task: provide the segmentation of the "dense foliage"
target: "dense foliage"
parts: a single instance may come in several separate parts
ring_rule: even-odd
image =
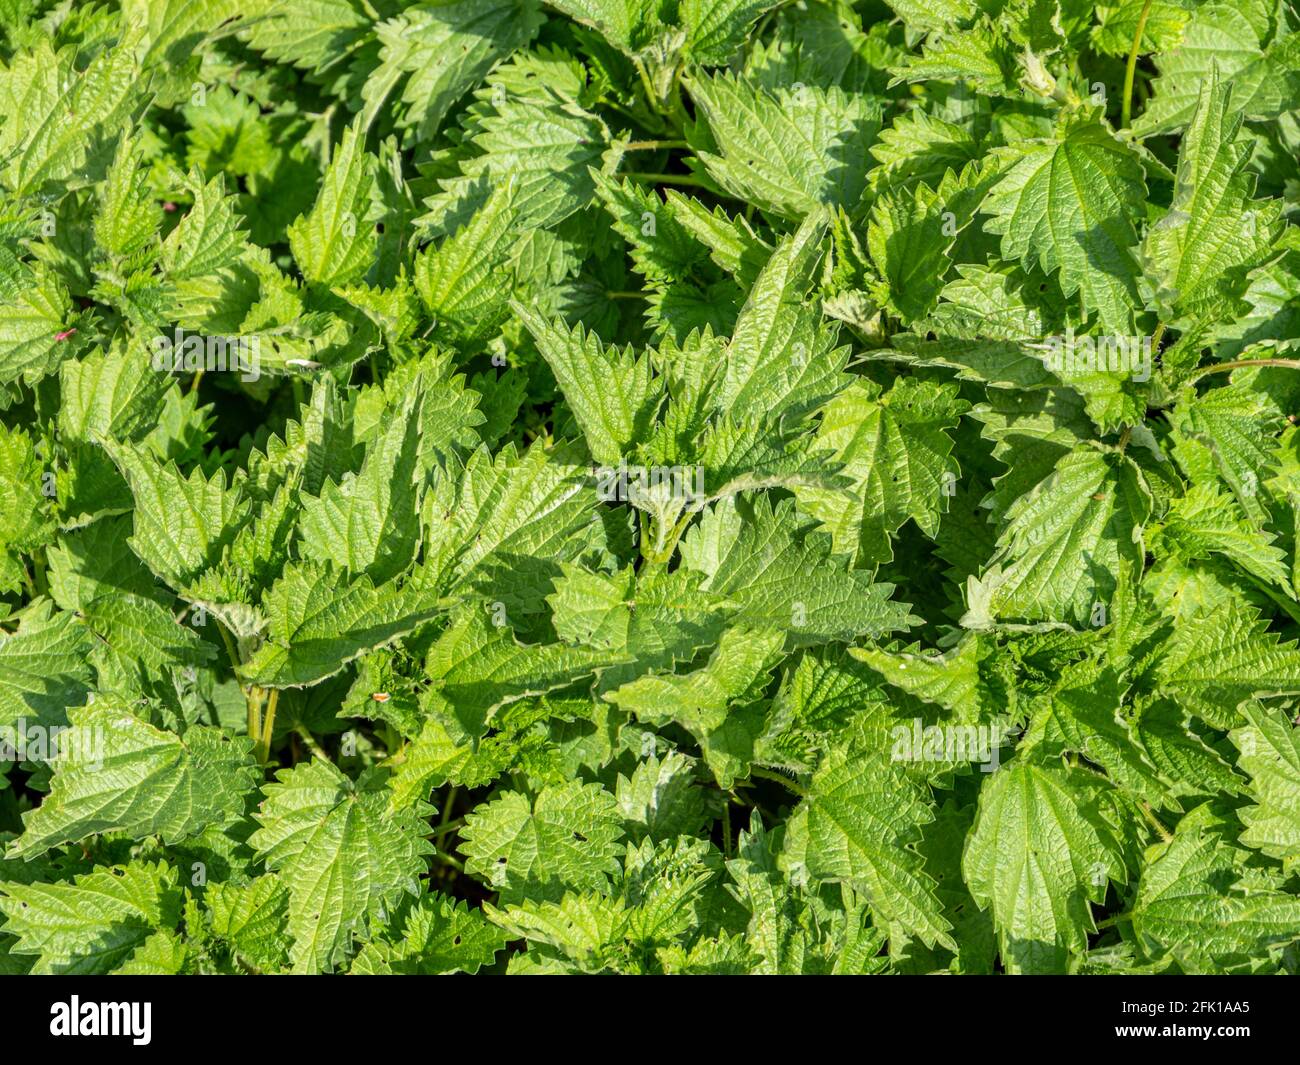
[[[1300,16],[1287,0],[482,0],[4,0],[0,27],[0,972],[1274,972],[1300,969],[1300,601],[1300,360]]]

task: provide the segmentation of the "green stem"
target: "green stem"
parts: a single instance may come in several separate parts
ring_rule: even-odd
[[[657,113],[663,114],[647,72],[642,64],[634,61],[643,92],[648,106]]]
[[[31,599],[37,598],[37,593],[34,581],[26,563],[20,558],[19,563],[22,569],[23,582],[27,589]]]
[[[665,149],[689,149],[688,143],[683,140],[643,140],[639,141],[627,141],[620,146],[626,151],[656,150]]]
[[[640,114],[628,107],[622,105],[613,99],[602,98],[601,104],[621,114],[637,125],[647,128],[668,129],[667,124],[663,116],[649,110],[644,114]]]
[[[446,835],[459,829],[464,823],[464,818],[463,817],[441,824],[430,833],[426,838],[431,839],[436,839]]]
[[[625,172],[624,177],[646,181],[656,184],[673,184],[706,188],[708,187],[705,181],[694,175],[641,172]]]
[[[262,730],[259,762],[264,763],[269,760],[270,749],[273,737],[273,732],[278,701],[280,690],[272,688],[269,693]]]
[[[801,797],[807,797],[807,791],[784,774],[757,766],[751,766],[750,775],[780,783],[795,794]]]
[[[1152,4],[1152,0],[1145,0],[1137,22],[1133,43],[1127,60],[1122,99],[1121,127],[1126,129],[1130,126],[1132,102],[1132,93],[1137,61],[1140,53],[1145,28]]]
[[[1120,913],[1097,923],[1096,928],[1100,931],[1111,927],[1119,923],[1127,922],[1132,920],[1132,913]]]
[[[333,762],[328,754],[305,725],[300,724],[295,727],[294,731],[303,741],[313,756],[327,762]]]
[[[441,813],[440,825],[446,825],[453,809],[458,793],[458,785],[452,785],[449,789]]]
[[[35,594],[39,596],[48,593],[48,582],[46,573],[47,563],[43,547],[38,549],[31,555],[32,567],[32,582]]]
[[[646,540],[644,533],[642,539],[643,547],[642,554],[648,564],[655,565],[666,565],[671,558],[683,534],[691,521],[696,515],[696,511],[689,511],[679,519],[661,542],[657,541],[659,546],[653,547],[647,552],[644,547]]]
[[[723,852],[725,857],[730,857],[732,849],[732,838],[729,809],[727,803],[724,803],[722,814],[723,846]]]
[[[1157,832],[1164,843],[1168,843],[1173,839],[1172,835],[1168,830],[1155,816],[1150,806],[1146,801],[1142,801],[1140,805],[1144,815]]]
[[[1259,366],[1280,367],[1300,370],[1300,360],[1274,358],[1236,360],[1220,363],[1201,369],[1188,380],[1195,381],[1206,375],[1223,372],[1229,372],[1236,369]]]
[[[260,688],[253,686],[246,691],[247,711],[247,727],[248,735],[254,740],[255,750],[260,746],[261,728],[261,718],[260,714],[262,693]]]
[[[216,621],[215,623],[221,636],[229,657],[237,681],[243,691],[243,686],[239,679],[238,673],[240,662],[230,634],[225,627],[220,621]]]
[[[669,94],[670,112],[670,121],[675,131],[681,134],[685,128],[688,118],[682,96],[682,84],[683,68],[679,65],[674,71],[672,83]]]
[[[219,632],[228,655],[237,684],[245,697],[247,709],[247,732],[249,737],[254,740],[255,744],[259,743],[261,733],[260,724],[260,712],[261,690],[255,686],[246,686],[240,676],[240,660],[231,636],[225,626],[218,619],[213,620]]]
[[[214,618],[214,622],[219,632],[228,655],[237,684],[246,701],[247,709],[247,723],[248,735],[257,743],[260,735],[259,716],[260,692],[255,688],[245,686],[239,674],[240,660],[231,636],[225,626],[218,620]]]

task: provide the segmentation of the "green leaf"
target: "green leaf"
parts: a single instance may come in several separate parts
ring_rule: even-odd
[[[239,527],[249,518],[250,505],[236,486],[228,486],[224,471],[209,479],[197,468],[186,479],[172,464],[165,464],[141,448],[130,444],[109,444],[107,449],[130,486],[136,509],[133,513],[134,531],[129,545],[157,576],[180,590],[217,562],[224,548],[232,541]]]
[[[1260,964],[1271,951],[1295,940],[1300,923],[1300,899],[1280,889],[1274,878],[1252,881],[1243,865],[1246,853],[1227,844],[1223,838],[1224,827],[1206,803],[1182,819],[1172,839],[1144,869],[1132,910],[1132,930],[1143,950],[1154,958],[1170,953],[1188,973],[1224,972]]]
[[[459,972],[476,973],[482,967],[493,963],[497,954],[507,946],[505,933],[488,922],[479,910],[470,910],[466,903],[435,893],[420,899],[408,909],[400,933],[394,934],[392,941],[377,940],[363,948],[348,971],[354,974],[387,975],[433,975]]]
[[[300,521],[302,556],[334,567],[353,576],[367,575],[379,584],[405,571],[414,560],[419,537],[420,490],[416,480],[420,425],[411,405],[398,412],[368,450],[359,473],[346,475],[341,482],[327,481],[318,497],[303,499]]]
[[[865,663],[882,676],[890,685],[926,702],[936,705],[952,713],[957,720],[974,719],[983,707],[996,705],[995,697],[981,672],[980,663],[986,652],[979,637],[967,637],[961,644],[942,655],[926,655],[885,651],[877,647],[852,647],[847,650],[853,658]]]
[[[549,322],[522,304],[512,303],[512,311],[526,325],[555,376],[572,413],[583,432],[593,458],[605,464],[617,464],[628,449],[648,438],[650,425],[660,401],[660,391],[653,379],[650,360],[645,354],[638,360],[630,350],[606,349],[594,334],[585,333],[580,325],[572,331],[559,322]]]
[[[629,51],[639,40],[653,14],[654,4],[653,0],[550,0],[550,6],[572,19],[595,28],[613,45]]]
[[[92,645],[89,632],[72,612],[53,612],[48,601],[23,617],[16,630],[0,638],[0,722],[10,726],[28,716],[58,724],[66,708],[84,701],[93,676],[89,661]]]
[[[0,931],[15,937],[12,953],[36,956],[32,974],[94,975],[107,973],[129,958],[157,929],[171,929],[179,919],[182,900],[176,871],[163,863],[134,862],[123,866],[101,867],[73,878],[70,883],[0,883],[0,912],[7,918]]]
[[[1147,197],[1142,167],[1134,150],[1119,139],[1096,117],[1080,113],[1057,125],[1055,138],[1001,150],[1004,172],[981,208],[989,217],[985,230],[1001,237],[1002,255],[1050,273],[1058,271],[1061,287],[1066,297],[1079,293],[1085,309],[1096,314],[1106,332],[1131,335],[1133,315],[1141,306],[1137,284],[1139,272],[1134,252],[1138,241],[1137,228]]]
[[[919,107],[899,114],[891,125],[881,130],[878,141],[870,151],[879,164],[868,176],[874,188],[913,188],[922,183],[933,189],[938,188],[947,171],[961,172],[966,163],[978,158],[977,143],[971,132],[957,124],[935,116]]]
[[[706,511],[702,521],[688,532],[681,549],[683,564],[705,575],[703,588],[739,603],[736,621],[750,626],[786,630],[795,643],[810,644],[870,635],[876,637],[910,627],[915,622],[905,605],[889,601],[894,586],[874,583],[867,572],[850,569],[831,553],[830,539],[799,520],[789,499],[773,506],[762,496],[754,499],[751,511],[743,514],[735,503],[723,502]]]
[[[124,137],[118,144],[116,156],[99,191],[100,200],[93,227],[97,244],[113,258],[127,257],[148,251],[151,259],[162,213],[158,205],[150,200],[141,182],[142,151],[138,141]]]
[[[891,929],[891,935],[915,936],[928,945],[952,946],[949,923],[943,916],[932,879],[925,873],[920,855],[912,848],[923,825],[933,820],[932,802],[924,789],[906,778],[897,767],[878,756],[859,760],[841,751],[830,756],[813,776],[807,797],[798,805],[788,824],[785,854],[790,863],[799,863],[807,877],[844,882],[865,893],[877,918]]]
[[[373,226],[378,214],[376,194],[376,159],[365,151],[363,131],[358,121],[347,129],[335,149],[311,212],[298,218],[287,230],[288,242],[296,262],[307,280],[328,288],[358,280],[367,274],[379,243]]]
[[[75,71],[73,50],[65,50],[56,56],[48,39],[32,50],[20,50],[0,77],[0,107],[8,118],[0,135],[0,157],[7,159],[0,179],[15,195],[26,196],[40,192],[50,183],[68,181],[86,162],[87,154],[97,135],[118,129],[129,117],[147,80],[142,78],[136,57],[135,41],[126,38],[115,47],[102,50],[82,72]]]
[[[935,537],[948,498],[954,494],[959,471],[952,455],[952,432],[966,406],[953,387],[904,378],[896,381],[887,394],[871,382],[854,382],[824,407],[816,437],[853,481],[845,489],[796,488],[801,507],[819,520],[831,536],[836,549],[868,564],[892,559],[891,538],[911,518],[926,535]]]
[[[299,562],[290,564],[265,597],[266,640],[239,670],[247,682],[268,687],[302,687],[334,675],[362,653],[385,645],[435,615],[439,608],[415,579],[398,588],[392,581],[378,586],[365,574],[347,582],[330,564]]]
[[[745,41],[753,23],[765,13],[778,5],[777,0],[683,0],[679,10],[680,21],[687,32],[686,50],[695,61],[703,65],[726,65]]]
[[[219,175],[207,183],[193,182],[194,203],[161,246],[161,264],[171,280],[180,281],[211,275],[221,270],[234,267],[244,248],[247,234],[241,227],[241,218],[233,198],[225,194],[224,179]]]
[[[1240,815],[1248,830],[1240,836],[1242,842],[1290,865],[1300,856],[1300,739],[1293,724],[1275,710],[1258,704],[1247,704],[1240,709],[1248,724],[1231,732],[1232,739],[1241,753],[1237,762],[1250,779],[1248,793],[1256,804],[1242,811]]]
[[[1131,50],[1138,23],[1146,9],[1140,53],[1165,52],[1180,44],[1189,16],[1189,6],[1174,0],[1153,0],[1149,4],[1144,0],[1124,0],[1118,4],[1097,8],[1098,24],[1092,29],[1091,36],[1097,48],[1105,54],[1117,57],[1126,57]]]
[[[800,416],[820,405],[842,385],[846,351],[835,348],[835,334],[821,323],[820,315],[804,301],[820,254],[825,221],[811,215],[794,234],[782,241],[760,272],[738,316],[714,399],[721,411],[738,422],[753,417]]]
[[[701,139],[697,154],[712,177],[727,191],[775,215],[797,221],[824,205],[855,209],[864,191],[869,151],[881,124],[878,108],[867,98],[813,85],[769,91],[727,74],[700,75],[692,79],[688,88],[707,125],[708,140]]]
[[[1142,251],[1163,317],[1170,319],[1188,315],[1230,318],[1233,304],[1245,292],[1249,273],[1269,257],[1279,229],[1281,204],[1253,201],[1254,177],[1248,171],[1250,142],[1239,137],[1243,114],[1233,105],[1231,84],[1219,80],[1216,71],[1202,83],[1200,96],[1182,140],[1174,198],[1167,214],[1148,230]]]
[[[251,47],[267,54],[270,58],[310,70],[326,70],[346,58],[371,26],[371,17],[351,0],[315,0],[311,3],[283,5],[265,0],[248,13],[259,16],[250,20],[243,32]]]
[[[968,81],[979,93],[994,95],[1012,95],[1016,90],[1016,57],[1014,47],[998,24],[986,17],[959,31],[933,33],[927,38],[922,55],[907,55],[905,61],[890,69],[897,79],[912,82],[936,80]],[[942,17],[946,20],[956,13],[953,7],[944,2]],[[934,16],[929,16],[926,21],[935,21]]]
[[[1051,474],[1007,508],[1007,524],[998,541],[999,550],[982,576],[968,583],[966,626],[980,628],[1002,619],[1034,622],[1057,621],[1081,627],[1099,623],[1114,591],[1118,566],[1142,561],[1142,531],[1151,509],[1151,496],[1140,470],[1126,457],[1089,448],[1069,452],[1059,460]]]
[[[204,894],[204,902],[208,908],[208,920],[212,933],[224,941],[243,964],[264,970],[277,970],[287,962],[291,943],[287,931],[288,891],[276,876],[264,875],[245,885],[226,883],[210,883]]]
[[[1213,483],[1193,484],[1184,496],[1173,503],[1153,542],[1153,550],[1158,554],[1169,551],[1185,559],[1196,560],[1218,555],[1230,560],[1248,573],[1286,589],[1291,585],[1284,552],[1272,543],[1272,536],[1253,526],[1230,495]]]
[[[507,315],[507,304],[514,286],[508,268],[508,260],[518,238],[513,190],[507,186],[496,190],[462,227],[416,258],[414,284],[426,308],[434,315],[439,332],[458,342],[480,342],[492,337]]]
[[[1161,689],[1208,722],[1222,729],[1240,725],[1240,705],[1253,696],[1300,693],[1300,648],[1292,641],[1283,642],[1261,625],[1255,611],[1230,598],[1214,608],[1177,623],[1161,654],[1157,668]]]
[[[275,783],[267,785],[260,811],[254,815],[260,826],[248,841],[289,890],[288,930],[293,941],[291,957],[293,972],[314,973],[340,966],[352,950],[352,939],[367,917],[380,917],[405,894],[419,894],[418,876],[425,871],[425,858],[434,848],[422,838],[421,810],[390,811],[382,783],[373,779],[354,782],[329,763],[316,760],[279,773]]]
[[[948,225],[954,218],[943,198],[923,183],[918,183],[910,191],[888,192],[874,201],[867,233],[867,244],[872,260],[883,279],[883,287],[890,309],[908,324],[928,314],[937,302],[949,263],[949,252],[957,227]]]
[[[381,47],[379,68],[371,74],[362,94],[368,103],[361,119],[368,127],[380,113],[395,108],[400,125],[412,127],[420,140],[431,140],[458,99],[481,80],[496,64],[533,38],[542,20],[534,0],[457,0],[453,2],[413,8],[375,26],[375,33]],[[393,87],[404,79],[399,101],[389,97]]]
[[[576,104],[550,94],[521,96],[507,93],[494,99],[493,111],[478,121],[472,143],[480,153],[461,162],[459,177],[443,179],[440,192],[426,201],[431,213],[422,219],[446,232],[462,222],[469,205],[481,203],[488,190],[509,185],[521,227],[552,228],[592,202],[594,189],[590,168],[599,166],[610,136],[602,120]]]
[[[60,369],[60,391],[63,402],[59,412],[60,431],[70,439],[92,442],[99,439],[138,440],[156,425],[161,413],[164,393],[172,381],[167,375],[153,372],[149,357],[142,345],[127,345],[114,350],[89,353],[79,361],[64,361]]]
[[[592,511],[596,498],[589,467],[575,465],[566,455],[550,455],[539,441],[521,455],[509,444],[494,456],[482,448],[469,459],[463,478],[454,490],[432,498],[434,527],[426,539],[455,557],[454,587],[473,590],[490,602],[503,602],[509,618],[521,621],[540,610],[563,561],[572,560],[592,533]]]
[[[467,870],[496,889],[503,904],[528,898],[555,902],[568,890],[604,891],[619,869],[618,856],[622,853],[620,820],[614,798],[598,785],[573,782],[544,788],[533,798],[516,791],[507,791],[468,814],[462,836]]]
[[[53,528],[44,489],[48,481],[46,467],[37,454],[37,446],[25,431],[0,426],[0,549],[9,556],[4,565],[4,582],[13,586],[24,579],[22,565],[14,556],[33,552],[46,543]]]
[[[169,844],[193,836],[211,826],[227,826],[243,816],[246,800],[256,786],[258,773],[251,757],[251,740],[225,737],[219,730],[203,726],[192,727],[182,736],[160,730],[133,715],[124,700],[100,698],[94,704],[69,710],[70,730],[59,735],[60,754],[46,799],[25,817],[23,835],[9,847],[9,854],[29,859],[53,847],[78,842],[98,833],[122,832],[135,840],[156,834]]]
[[[1191,121],[1204,84],[1215,75],[1232,82],[1235,110],[1249,119],[1268,119],[1296,106],[1300,93],[1300,36],[1288,32],[1267,3],[1256,0],[1243,5],[1214,2],[1194,7],[1181,38],[1155,57],[1159,76],[1153,84],[1154,97],[1134,124],[1135,134],[1144,137],[1180,129]]]
[[[1195,793],[1208,794],[1223,791],[1234,794],[1240,790],[1241,780],[1218,753],[1206,744],[1205,738],[1192,728],[1187,715],[1178,705],[1168,700],[1161,700],[1142,709],[1132,725],[1133,732],[1142,748],[1164,777]]]
[[[614,176],[593,172],[597,193],[614,220],[614,228],[630,246],[630,253],[637,270],[650,281],[663,283],[687,279],[709,253],[695,238],[691,230],[674,212],[672,200],[666,202],[630,179],[618,180]]]
[[[695,762],[678,752],[670,752],[662,760],[652,755],[637,765],[630,777],[620,774],[615,792],[620,810],[625,820],[635,826],[633,834],[643,833],[655,841],[670,840],[682,835],[696,835],[701,827],[710,821],[704,789],[696,785]]]
[[[637,670],[671,668],[676,662],[691,660],[697,651],[713,644],[722,633],[726,613],[735,605],[700,588],[702,576],[681,567],[669,573],[661,568],[643,568],[638,574],[630,566],[614,574],[592,572],[566,563],[553,595],[548,598],[557,635],[564,641],[635,659]]]
[[[60,363],[72,354],[72,303],[68,293],[55,272],[40,264],[30,267],[24,264],[15,264],[10,270],[0,270],[0,384],[11,384],[21,379],[29,385],[56,371]]]
[[[726,630],[705,667],[686,674],[646,675],[603,696],[647,724],[661,726],[674,721],[695,736],[703,750],[705,760],[723,788],[729,788],[736,778],[746,775],[753,756],[753,739],[743,724],[742,713],[728,711],[733,702],[754,701],[785,644],[783,633],[736,629]]]
[[[430,649],[425,663],[432,691],[440,697],[473,735],[479,735],[498,709],[509,703],[573,684],[602,667],[628,660],[609,651],[570,647],[560,644],[520,645],[507,627],[493,623],[490,603],[487,609],[465,608]]]
[[[1087,935],[1095,930],[1088,903],[1101,903],[1109,880],[1126,881],[1125,867],[1117,844],[1094,806],[1096,788],[1081,774],[1018,761],[997,771],[981,789],[978,813],[962,859],[963,873],[972,895],[982,908],[990,908],[999,937],[1001,959],[1010,971],[1034,973],[1065,972],[1070,958],[1081,956],[1087,948]]]

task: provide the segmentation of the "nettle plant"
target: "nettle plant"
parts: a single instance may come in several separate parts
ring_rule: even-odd
[[[0,972],[718,973],[1295,971],[1300,965],[1300,741],[1298,737],[1300,412],[1300,17],[1287,0],[889,0],[453,0],[124,0],[120,4],[14,0],[0,14]]]

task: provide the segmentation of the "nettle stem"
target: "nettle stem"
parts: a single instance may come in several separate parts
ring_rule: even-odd
[[[802,798],[807,796],[807,791],[789,777],[777,771],[769,770],[759,766],[751,766],[750,771],[751,777],[757,777],[780,783],[792,792]]]
[[[626,151],[631,151],[679,149],[689,149],[688,143],[683,140],[642,140],[638,141],[631,141],[623,143],[621,147]]]
[[[270,749],[273,738],[273,733],[280,689],[271,688],[269,692],[259,746],[259,754],[258,761],[265,764],[269,759]]]
[[[1147,22],[1152,4],[1152,0],[1145,0],[1138,18],[1133,43],[1127,61],[1122,97],[1121,127],[1125,129],[1129,128],[1131,120],[1132,94],[1136,67]]]
[[[255,746],[255,750],[260,746],[261,728],[261,708],[262,692],[260,688],[254,686],[246,692],[247,714],[247,730],[249,737],[253,739]]]
[[[241,689],[246,692],[242,683],[239,679],[238,674],[240,663],[231,635],[223,624],[218,620],[214,620],[227,652],[231,665]]]
[[[1173,839],[1172,835],[1169,831],[1155,816],[1148,802],[1142,801],[1140,805],[1143,813],[1148,821],[1156,831],[1164,843],[1168,843]]]
[[[1225,372],[1249,367],[1262,366],[1286,368],[1300,370],[1300,360],[1276,358],[1263,358],[1259,359],[1243,359],[1220,363],[1200,369],[1189,380],[1193,382],[1209,374]]]
[[[223,623],[214,618],[214,622],[227,652],[237,684],[246,701],[247,734],[255,742],[255,750],[260,746],[262,733],[261,722],[261,705],[264,695],[262,689],[256,686],[246,686],[240,676],[241,661],[231,635]]]
[[[333,762],[328,754],[305,725],[300,724],[294,727],[294,731],[303,741],[312,755],[326,762]]]
[[[672,184],[699,187],[707,187],[706,183],[700,178],[694,175],[682,174],[639,172],[627,172],[623,175],[628,178],[640,180],[656,184]]]

